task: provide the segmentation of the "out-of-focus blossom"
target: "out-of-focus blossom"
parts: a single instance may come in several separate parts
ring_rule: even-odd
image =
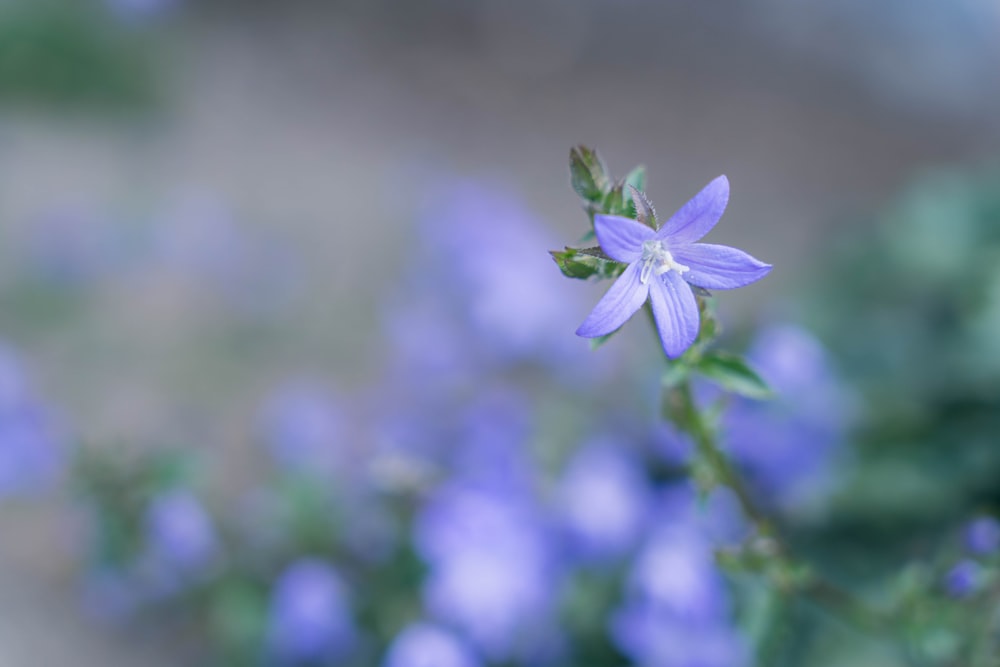
[[[146,20],[157,17],[173,9],[179,4],[181,0],[105,0],[107,7],[123,20],[130,21]]]
[[[689,621],[682,621],[650,605],[637,604],[624,609],[614,616],[612,623],[612,633],[620,648],[640,667],[738,667],[750,664],[749,650],[745,642],[731,626],[724,623]]]
[[[54,481],[62,468],[64,448],[61,435],[51,414],[33,393],[20,360],[12,350],[0,344],[0,497],[24,495],[45,489]]]
[[[970,560],[963,560],[958,563],[947,572],[944,579],[944,587],[948,595],[957,598],[967,597],[977,590],[981,581],[983,572],[981,567],[977,562]]]
[[[82,600],[85,612],[97,619],[114,623],[124,620],[136,612],[144,601],[140,587],[125,574],[115,569],[99,569],[87,574],[83,583]]]
[[[208,195],[189,194],[178,198],[152,219],[152,252],[154,263],[161,270],[181,281],[189,281],[201,291],[209,290],[241,312],[253,313],[268,312],[288,302],[296,285],[297,274],[285,245],[264,237],[262,230],[251,228],[236,217],[223,201]]]
[[[464,486],[452,485],[439,490],[418,519],[415,538],[417,549],[430,568],[423,592],[426,606],[431,615],[461,630],[491,660],[502,661],[538,647],[533,645],[546,639],[543,631],[551,619],[557,583],[545,527],[540,524],[538,508],[515,496]]]
[[[440,627],[426,623],[418,623],[405,628],[394,640],[381,667],[477,667],[481,664],[467,645],[462,640]]]
[[[294,664],[330,661],[346,654],[355,642],[356,632],[347,599],[346,589],[337,571],[325,562],[312,559],[304,559],[291,564],[277,579],[272,594],[268,632],[269,651],[281,664]]]
[[[510,390],[495,389],[482,391],[478,397],[461,411],[458,431],[454,436],[454,451],[451,457],[455,474],[467,481],[502,492],[518,491],[523,494],[530,493],[533,473],[527,445],[533,424],[531,412],[526,397]]]
[[[219,542],[212,520],[199,501],[190,492],[176,489],[155,499],[148,508],[146,515],[146,538],[150,557],[158,567],[167,568],[181,575],[186,575],[204,571],[218,555]]]
[[[619,648],[642,667],[735,667],[748,663],[746,644],[733,626],[727,585],[715,564],[714,548],[719,541],[718,535],[732,532],[729,502],[699,503],[691,488],[683,487],[668,491],[660,516],[662,525],[656,528],[640,551],[629,575],[625,602],[611,620],[611,633]]]
[[[330,474],[343,459],[347,434],[346,421],[341,404],[333,394],[321,387],[302,382],[289,384],[277,389],[268,400],[263,411],[264,440],[273,459],[283,466],[296,471]]]
[[[629,456],[624,443],[612,441],[597,441],[584,446],[569,463],[561,481],[559,496],[560,512],[570,534],[573,552],[588,558],[601,559],[623,555],[632,548],[645,528],[651,497],[651,490],[643,471],[635,460]]]
[[[442,288],[458,299],[461,306],[458,310],[474,331],[481,354],[491,353],[507,360],[534,360],[562,367],[569,358],[585,353],[587,347],[575,345],[565,334],[579,310],[580,298],[552,266],[549,256],[537,249],[555,246],[542,222],[513,197],[466,180],[453,185],[435,197],[435,205],[424,215],[420,230],[421,245],[428,267],[439,275]]]
[[[393,302],[383,316],[383,327],[388,349],[387,363],[390,382],[395,386],[434,388],[438,391],[448,390],[460,385],[474,374],[477,368],[475,344],[459,327],[452,314],[443,304],[427,296],[414,298],[414,293],[407,293],[405,297]]]
[[[719,176],[656,230],[639,221],[619,216],[597,214],[594,219],[594,229],[602,250],[611,258],[628,266],[577,330],[577,335],[589,338],[605,336],[620,328],[649,299],[664,351],[668,357],[677,358],[693,343],[698,334],[700,318],[697,302],[689,285],[716,290],[732,289],[745,286],[764,277],[772,267],[732,247],[696,243],[716,225],[725,210],[729,196],[729,183],[725,176]]]
[[[634,565],[630,579],[630,588],[636,597],[681,619],[700,621],[717,618],[724,612],[728,604],[723,580],[715,565],[713,548],[708,538],[694,527],[684,522],[671,526],[675,517],[664,516],[663,521],[667,525],[654,535],[640,553]]]
[[[694,446],[689,436],[678,429],[670,422],[658,420],[649,432],[648,439],[652,448],[667,465],[679,466],[685,464],[689,459],[694,450]]]
[[[829,484],[832,459],[853,421],[853,402],[844,385],[838,381],[823,347],[811,334],[797,327],[782,325],[767,329],[759,334],[748,353],[750,362],[775,391],[776,397],[770,401],[735,400],[724,417],[724,441],[732,456],[747,473],[765,501],[787,509],[807,506],[809,501],[822,497]]]
[[[972,521],[966,526],[964,534],[966,548],[974,554],[985,555],[997,551],[1000,546],[1000,521],[990,516],[983,516]]]
[[[122,269],[129,260],[127,236],[116,220],[85,207],[55,209],[44,213],[32,221],[28,236],[23,242],[22,260],[25,264],[24,273],[47,284],[66,287],[86,285]]]

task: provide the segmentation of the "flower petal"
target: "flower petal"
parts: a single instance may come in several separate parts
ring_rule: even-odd
[[[652,281],[649,296],[654,316],[664,350],[669,358],[676,358],[689,348],[696,338],[699,330],[700,320],[698,305],[691,289],[676,272],[671,271],[663,275],[661,279]]]
[[[660,228],[656,235],[660,239],[668,239],[673,244],[686,244],[696,242],[711,230],[722,216],[728,203],[730,187],[727,177],[723,175],[716,178],[680,209]]]
[[[635,220],[619,216],[599,214],[594,217],[594,227],[597,238],[602,249],[608,256],[617,261],[627,263],[635,262],[641,255],[643,242],[652,239],[657,233],[649,227]]]
[[[670,248],[676,262],[688,266],[690,270],[683,274],[683,278],[691,284],[708,289],[724,290],[742,287],[758,280],[770,272],[772,266],[763,262],[740,250],[728,246],[701,243]]]
[[[641,265],[637,262],[630,265],[611,287],[576,332],[581,337],[593,338],[609,334],[624,324],[644,303],[649,292],[649,286],[639,281]]]

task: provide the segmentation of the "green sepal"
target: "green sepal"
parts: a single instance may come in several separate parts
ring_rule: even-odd
[[[634,213],[634,218],[653,229],[658,230],[655,210],[652,204],[643,192],[633,186],[628,185],[629,197],[629,202]]]
[[[624,203],[624,216],[637,219],[638,211],[630,193],[633,188],[641,192],[645,192],[646,178],[646,169],[644,165],[640,165],[636,167],[625,177],[622,188]]]
[[[570,166],[571,186],[576,193],[584,199],[595,202],[600,200],[609,186],[609,181],[605,164],[599,153],[594,149],[581,145],[573,148],[570,153]]]
[[[630,185],[639,191],[644,192],[646,188],[646,167],[643,165],[639,165],[632,170],[625,178],[625,184]]]
[[[586,280],[593,278],[598,280],[617,277],[624,269],[626,265],[612,261],[597,248],[579,249],[566,247],[563,251],[549,251],[551,255],[563,274],[569,278]]]
[[[595,351],[602,346],[607,342],[616,334],[618,330],[615,330],[610,333],[603,336],[598,337],[589,339],[589,345],[591,351]]]
[[[661,376],[661,386],[666,389],[670,389],[680,386],[690,375],[691,368],[687,363],[683,363],[679,360],[670,363]]]
[[[760,399],[765,399],[773,397],[773,392],[767,384],[741,357],[720,351],[708,351],[700,358],[697,369],[702,375],[715,382],[726,390],[749,398]]]

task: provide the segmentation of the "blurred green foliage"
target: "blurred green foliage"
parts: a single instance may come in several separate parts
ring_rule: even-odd
[[[884,215],[863,225],[858,232],[845,239],[821,287],[809,296],[812,321],[838,357],[850,380],[862,391],[866,427],[859,437],[855,478],[841,500],[837,513],[890,540],[913,529],[931,528],[1000,502],[1000,450],[995,441],[1000,429],[1000,170],[977,173],[945,170],[927,174],[910,185]]]
[[[84,2],[53,2],[35,0],[0,4],[0,104],[23,103],[56,107],[63,110],[79,107],[114,108],[143,108],[158,102],[158,75],[150,34],[146,31],[130,29],[93,4]]]

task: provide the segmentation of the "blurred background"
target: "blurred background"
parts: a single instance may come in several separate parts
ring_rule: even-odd
[[[657,666],[962,664],[960,586],[938,590],[935,569],[906,570],[907,581],[886,582],[914,558],[952,567],[964,522],[995,512],[1000,495],[1000,170],[1000,4],[992,0],[774,0],[658,3],[639,0],[369,0],[262,2],[214,0],[3,0],[0,4],[0,665],[365,664],[424,667],[412,658],[382,664],[383,645],[432,644],[442,667],[536,664]],[[795,542],[834,577],[878,601],[917,581],[943,596],[914,613],[915,659],[793,603],[777,617],[805,632],[773,635],[749,622],[777,606],[729,581],[722,615],[742,619],[725,633],[698,616],[700,644],[737,647],[705,657],[656,648],[646,628],[691,628],[670,618],[658,625],[627,605],[657,549],[678,553],[658,521],[693,511],[679,494],[684,443],[656,420],[658,349],[651,335],[634,325],[595,353],[572,333],[607,286],[565,280],[545,252],[578,241],[588,225],[567,179],[567,150],[580,142],[599,148],[617,177],[642,162],[648,169],[647,193],[666,215],[723,172],[732,182],[731,207],[710,241],[738,246],[776,266],[768,280],[718,300],[730,345],[746,351],[783,395],[776,408],[735,405],[729,447]],[[502,563],[455,564],[449,538],[513,533]],[[497,568],[527,590],[488,612],[470,613],[505,595],[460,583],[502,580]],[[343,602],[373,571],[398,573],[370,603]],[[611,559],[579,562],[579,534],[615,543]],[[530,643],[509,618],[537,615],[548,639]],[[550,567],[572,581],[541,596]],[[929,617],[956,619],[951,627],[924,630]]]

